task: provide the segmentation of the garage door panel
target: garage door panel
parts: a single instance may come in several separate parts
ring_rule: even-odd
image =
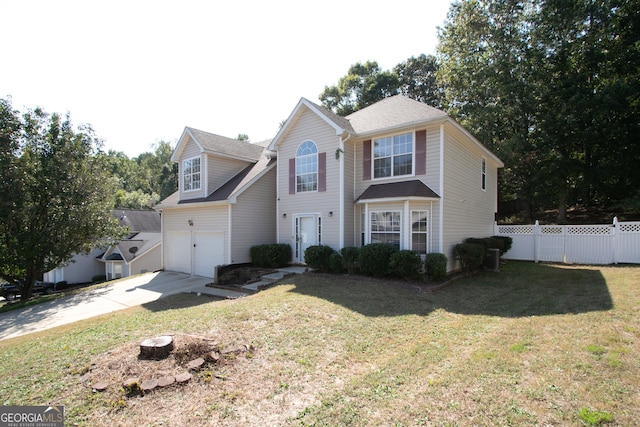
[[[194,270],[193,274],[200,276],[213,278],[215,273],[215,266],[224,264],[224,234],[212,232],[194,232]]]
[[[166,270],[181,272],[191,274],[191,232],[172,231],[167,233],[166,265]]]

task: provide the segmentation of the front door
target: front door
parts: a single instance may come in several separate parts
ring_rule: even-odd
[[[296,243],[296,255],[295,253],[296,262],[300,263],[304,263],[304,253],[307,248],[318,244],[318,239],[317,220],[316,216],[309,215],[311,216],[300,216],[296,217],[296,231],[295,235]]]

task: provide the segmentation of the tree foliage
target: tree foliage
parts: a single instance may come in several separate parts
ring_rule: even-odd
[[[399,89],[401,94],[410,98],[437,108],[441,108],[443,100],[444,92],[442,86],[438,85],[436,78],[436,74],[440,66],[436,56],[422,54],[417,57],[412,57],[394,67],[393,71],[398,77],[400,85]]]
[[[102,157],[97,155],[101,143],[89,126],[73,127],[69,115],[63,117],[57,114],[49,114],[38,107],[21,115],[17,110],[13,110],[10,100],[0,100],[0,169],[2,173],[0,201],[0,276],[10,280],[21,279],[26,281],[22,291],[22,299],[30,298],[35,281],[41,274],[69,261],[73,254],[90,250],[97,241],[110,236],[115,238],[122,234],[117,222],[111,215],[114,186]]]
[[[108,165],[108,169],[118,189],[115,195],[115,201],[114,208],[149,209],[159,201],[165,198],[177,190],[177,177],[178,171],[177,164],[171,161],[173,149],[170,143],[164,141],[160,141],[152,147],[154,152],[146,152],[133,159],[129,158],[125,153],[112,150],[100,155]]]
[[[389,71],[382,71],[376,61],[368,61],[363,64],[358,62],[350,67],[346,76],[342,77],[336,86],[326,87],[319,97],[323,105],[341,116],[345,116],[385,98],[398,93],[400,83],[397,75]]]
[[[560,222],[566,221],[566,205],[579,203],[587,205],[607,203],[623,199],[631,188],[638,188],[640,173],[631,160],[640,158],[640,146],[631,139],[639,130],[640,83],[637,77],[640,71],[639,16],[636,2],[624,0],[591,1],[537,0],[463,0],[453,3],[444,26],[440,31],[438,81],[445,90],[445,109],[505,161],[500,187],[502,199],[539,200],[542,205],[558,205]]]
[[[326,87],[319,97],[324,106],[339,115],[346,116],[390,96],[396,95],[400,93],[415,100],[426,103],[437,108],[441,107],[443,91],[436,81],[436,73],[438,69],[438,62],[435,56],[422,54],[417,57],[412,57],[397,65],[390,71],[382,71],[377,62],[369,61],[352,65],[349,69],[347,75],[341,78],[337,85]]]

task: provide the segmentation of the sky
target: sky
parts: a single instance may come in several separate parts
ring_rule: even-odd
[[[89,123],[104,142],[103,150],[121,151],[132,158],[151,150],[158,141],[177,142],[186,126],[232,138],[244,133],[254,142],[272,138],[303,96],[315,103],[325,87],[335,85],[356,62],[376,61],[385,71],[413,56],[436,53],[437,27],[443,25],[451,0],[398,0],[376,4],[370,0],[283,1],[141,0],[0,0],[0,36],[2,41],[0,73],[0,98],[11,97],[14,110],[42,107],[49,113],[69,113],[74,125]]]

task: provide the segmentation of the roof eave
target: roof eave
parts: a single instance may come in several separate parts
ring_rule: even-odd
[[[439,201],[440,199],[439,197],[417,196],[402,196],[400,197],[390,197],[370,199],[360,199],[356,200],[355,204],[374,203],[383,203],[403,201]]]

